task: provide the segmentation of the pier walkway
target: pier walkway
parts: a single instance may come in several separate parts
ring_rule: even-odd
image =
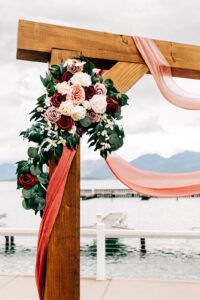
[[[157,300],[199,300],[200,290],[200,281],[178,281],[156,280],[148,279],[150,280],[128,279],[111,279],[103,281],[98,281],[91,278],[83,278],[81,281],[81,300]],[[38,300],[37,293],[33,276],[0,276],[0,300]]]

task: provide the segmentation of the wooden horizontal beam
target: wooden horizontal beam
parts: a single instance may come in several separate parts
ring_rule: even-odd
[[[93,31],[42,23],[22,20],[19,21],[18,34],[17,57],[19,59],[34,61],[47,62],[50,58],[51,48],[77,51],[81,52],[85,57],[97,59],[101,59],[102,68],[106,68],[104,64],[113,64],[117,61],[125,62],[144,63],[144,62],[137,50],[134,42],[131,36]],[[190,78],[200,79],[200,46],[163,41],[156,40],[155,42],[171,66],[172,70],[174,76]]]

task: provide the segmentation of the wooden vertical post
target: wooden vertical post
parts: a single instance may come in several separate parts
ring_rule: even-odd
[[[44,300],[80,300],[80,148],[78,148],[71,167],[65,187],[64,193],[61,206],[51,234],[47,252],[47,257]],[[59,64],[63,58],[64,60],[71,56],[78,55],[74,52],[56,49],[52,51],[50,64]],[[54,167],[53,161],[50,166],[51,172]]]

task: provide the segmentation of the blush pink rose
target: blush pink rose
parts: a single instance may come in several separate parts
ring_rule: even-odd
[[[61,114],[57,108],[52,106],[53,107],[49,107],[46,111],[44,115],[44,117],[46,121],[51,121],[49,122],[55,123],[60,119],[61,115]]]
[[[85,92],[83,88],[79,85],[78,84],[74,84],[73,86],[72,84],[68,97],[67,95],[67,99],[73,101],[74,104],[81,104],[85,99]]]
[[[87,112],[87,117],[89,117],[91,119],[92,123],[99,122],[101,118],[101,115],[96,113],[95,113],[92,109]]]
[[[101,95],[106,95],[107,93],[107,89],[104,84],[100,83],[97,83],[94,85],[95,93]]]
[[[68,71],[73,74],[77,73],[78,72],[82,72],[84,67],[85,62],[82,62],[78,60],[74,59],[69,59],[67,62],[67,71]]]

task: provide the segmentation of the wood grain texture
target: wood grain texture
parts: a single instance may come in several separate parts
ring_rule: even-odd
[[[68,177],[65,188],[61,206],[51,234],[47,252],[47,263],[46,272],[45,289],[44,300],[80,300],[80,149],[79,146],[73,161]],[[67,51],[53,50],[50,64],[59,63],[62,59],[64,60],[72,56],[77,55],[73,52]],[[50,169],[51,174],[56,164],[51,162]]]
[[[116,88],[125,93],[126,92],[144,75],[148,72],[148,68],[146,65],[142,64],[131,63],[125,62],[118,62],[109,70],[103,75],[104,80],[109,78],[112,79]]]
[[[52,47],[53,48],[71,50],[80,52],[85,56],[89,58],[102,59],[102,68],[104,68],[104,62],[113,61],[121,61],[139,63],[145,63],[136,48],[135,44],[131,36],[107,33],[61,26],[35,22],[20,20],[19,22],[18,33],[17,58],[22,59],[45,62],[49,60]],[[200,46],[197,46],[165,41],[156,41],[156,43],[163,54],[172,67],[173,75],[175,76],[200,79]]]

